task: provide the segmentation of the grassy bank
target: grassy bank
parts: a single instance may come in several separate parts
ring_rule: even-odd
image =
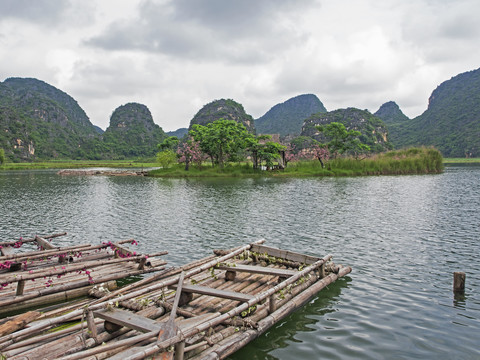
[[[98,167],[115,168],[145,168],[158,167],[158,163],[156,163],[154,159],[146,159],[144,160],[55,160],[38,162],[14,163],[7,163],[1,166],[0,169],[7,170],[17,170],[40,169],[63,169],[86,168]]]
[[[444,164],[450,165],[453,164],[480,164],[480,158],[444,158]]]
[[[331,160],[327,162],[324,169],[318,160],[293,162],[288,164],[287,169],[280,171],[268,171],[254,170],[251,164],[231,164],[222,169],[205,165],[200,168],[192,166],[189,171],[185,171],[183,166],[179,165],[166,169],[160,169],[149,172],[149,176],[162,177],[227,177],[276,176],[280,177],[297,176],[347,176],[380,175],[419,174],[439,173],[443,171],[443,160],[439,151],[431,148],[412,148],[405,150],[393,151],[377,155],[361,160],[350,158],[340,158]]]

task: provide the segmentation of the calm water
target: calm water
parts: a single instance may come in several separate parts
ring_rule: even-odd
[[[65,231],[69,234],[62,244],[108,241],[130,238],[137,239],[141,252],[168,250],[167,260],[172,264],[181,264],[210,254],[213,248],[227,248],[262,238],[270,245],[320,255],[332,252],[335,262],[352,265],[353,272],[324,291],[307,305],[232,357],[238,359],[480,359],[480,242],[479,235],[480,213],[480,167],[449,167],[442,175],[341,178],[282,179],[174,180],[129,177],[59,177],[52,171],[0,172],[0,238],[4,240]],[[465,297],[455,298],[452,291],[453,271],[465,271],[467,276]]]

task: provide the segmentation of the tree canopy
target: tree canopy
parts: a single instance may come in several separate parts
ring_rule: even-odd
[[[201,150],[211,158],[213,165],[217,165],[222,168],[227,160],[237,160],[240,155],[246,148],[249,143],[254,139],[254,135],[248,132],[244,125],[233,120],[221,119],[205,125],[192,124],[192,129],[189,133],[195,141],[199,142]]]

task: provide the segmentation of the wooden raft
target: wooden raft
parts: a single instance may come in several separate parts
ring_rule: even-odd
[[[73,299],[87,294],[93,286],[103,284],[104,288],[111,290],[117,287],[115,280],[151,272],[159,271],[164,269],[165,262],[153,257],[166,254],[166,251],[148,256],[137,254],[123,245],[134,242],[133,239],[98,245],[85,244],[61,247],[53,244],[53,239],[67,234],[63,233],[43,237],[37,236],[27,239],[0,243],[1,248],[0,265],[0,316],[25,309]],[[30,250],[33,245],[38,250]]]
[[[0,337],[0,353],[10,359],[88,359],[125,359],[164,358],[180,360],[185,359],[223,359],[266,331],[270,327],[307,302],[323,288],[350,272],[351,268],[333,264],[331,255],[316,257],[264,246],[261,240],[254,243],[226,251],[219,251],[214,255],[180,267],[170,269],[111,293],[106,293],[100,298],[72,311],[46,319],[32,322],[29,328],[21,329]],[[61,325],[76,318],[79,324],[63,329]]]

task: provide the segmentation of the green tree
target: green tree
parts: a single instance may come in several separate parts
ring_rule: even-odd
[[[6,161],[4,149],[0,148],[0,165],[3,165],[5,162]]]
[[[233,120],[222,119],[209,123],[205,126],[196,124],[195,123],[189,133],[195,141],[199,142],[201,150],[211,158],[213,167],[216,163],[221,169],[226,161],[238,158],[239,153],[244,152],[248,145],[255,136],[249,133],[244,125]]]
[[[258,156],[260,161],[265,161],[268,170],[272,168],[274,164],[273,164],[275,160],[278,160],[280,165],[284,166],[281,155],[281,151],[286,151],[287,147],[278,143],[274,142],[267,142],[264,144],[260,144],[258,152]]]
[[[177,162],[177,155],[173,150],[169,149],[163,151],[161,151],[157,153],[157,160],[162,168],[168,168]]]
[[[172,150],[178,145],[179,141],[179,139],[175,136],[171,136],[163,140],[163,142],[157,145],[159,150],[161,151],[168,150]]]
[[[317,130],[323,133],[329,143],[326,144],[330,152],[334,157],[338,154],[352,153],[356,155],[369,150],[369,146],[362,143],[358,138],[361,134],[361,132],[352,129],[348,131],[343,124],[338,122],[333,122],[324,126],[316,126]]]

